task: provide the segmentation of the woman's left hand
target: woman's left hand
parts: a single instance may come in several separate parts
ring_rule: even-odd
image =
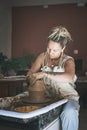
[[[37,79],[42,79],[45,75],[46,77],[46,73],[42,72],[36,72],[38,73],[33,73],[33,76]]]

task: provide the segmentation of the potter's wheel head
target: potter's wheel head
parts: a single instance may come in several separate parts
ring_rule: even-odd
[[[40,106],[17,106],[19,107],[15,107],[14,110],[14,111],[24,113],[30,112],[41,108]]]

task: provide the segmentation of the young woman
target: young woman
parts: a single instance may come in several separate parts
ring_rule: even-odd
[[[31,68],[27,74],[27,77],[29,77],[29,80],[32,81],[35,79],[37,80],[42,78],[46,87],[46,91],[48,91],[49,95],[55,97],[53,96],[58,96],[69,99],[68,100],[68,101],[64,106],[60,116],[61,117],[62,125],[62,130],[78,130],[78,126],[79,122],[78,118],[79,114],[79,96],[75,89],[75,84],[74,84],[76,80],[75,70],[75,66],[74,59],[70,56],[66,55],[64,51],[66,48],[67,44],[68,44],[72,41],[71,36],[67,29],[66,28],[61,26],[56,26],[58,27],[53,28],[50,33],[48,37],[47,46],[47,50],[39,55],[33,64]]]

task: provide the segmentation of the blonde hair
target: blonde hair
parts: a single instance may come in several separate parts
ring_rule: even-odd
[[[53,41],[61,44],[62,47],[63,45],[63,47],[71,41],[72,41],[71,35],[70,34],[66,28],[62,26],[56,26],[58,27],[54,27],[51,31],[49,36],[48,37],[48,41],[51,40]]]

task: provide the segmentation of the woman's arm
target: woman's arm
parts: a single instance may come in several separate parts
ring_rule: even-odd
[[[70,59],[66,61],[64,66],[65,72],[59,73],[55,75],[49,74],[46,76],[49,78],[56,81],[61,82],[72,82],[73,79],[75,75],[75,64],[73,59]]]
[[[50,79],[58,82],[72,82],[73,79],[75,74],[75,64],[73,59],[70,59],[66,61],[64,66],[65,72],[61,72],[57,73],[54,75],[55,74],[51,74],[47,73],[49,74],[43,72],[33,73],[33,76],[37,78],[35,79],[39,79],[44,77],[45,76]]]
[[[29,70],[27,74],[28,77],[31,73],[35,73],[39,71],[42,65],[44,58],[44,53],[41,53],[36,59],[34,63],[33,63],[31,68]]]
[[[43,78],[45,76],[48,78],[58,82],[72,82],[73,79],[75,74],[75,64],[73,59],[68,59],[65,63],[64,67],[65,71],[64,72],[60,72],[54,75],[52,74],[48,74],[44,72],[37,72],[40,70],[42,63],[44,59],[44,54],[43,53],[39,55],[34,63],[29,71],[27,75],[30,75],[32,72],[32,76],[36,78],[37,79]]]

